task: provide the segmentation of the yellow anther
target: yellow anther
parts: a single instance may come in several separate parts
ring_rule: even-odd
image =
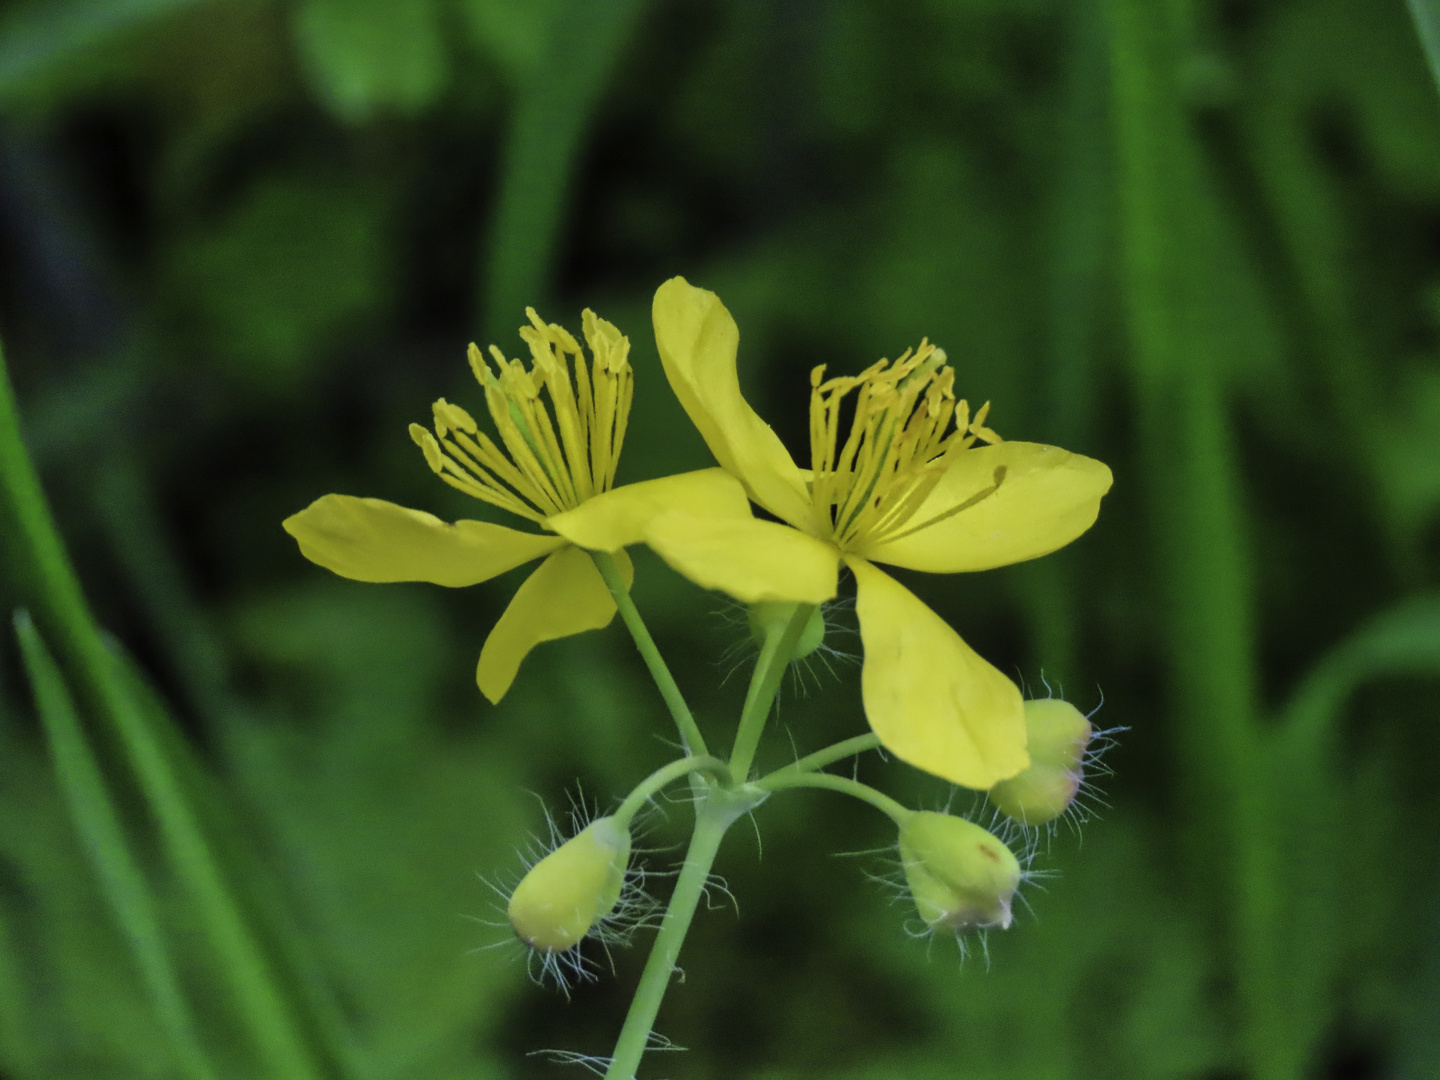
[[[409,432],[413,440],[421,449],[430,468],[437,474],[442,474],[444,467],[444,456],[434,436],[420,424],[410,423]]]
[[[464,409],[441,398],[432,405],[436,434],[442,438],[452,430],[473,434],[478,431],[478,426],[472,416]]]
[[[542,523],[548,517],[573,507],[612,487],[633,394],[628,339],[613,326],[587,309],[584,316],[585,336],[593,357],[589,362],[575,338],[561,326],[544,323],[533,309],[527,309],[530,325],[521,328],[520,335],[529,346],[533,362],[528,369],[522,361],[509,359],[493,344],[485,355],[474,343],[466,351],[471,369],[484,391],[486,403],[498,435],[498,443],[480,430],[471,414],[441,398],[432,406],[435,435],[412,425],[412,436],[445,482],[476,497]]]
[[[477,377],[482,385],[488,388],[493,385],[497,385],[496,376],[490,371],[489,363],[482,360]],[[501,373],[505,370],[507,362],[503,354],[496,345],[492,344],[486,350],[489,356],[489,360],[495,364]]]
[[[1000,436],[984,424],[990,408],[990,403],[986,402],[976,414],[968,426],[968,431],[979,440],[989,444],[995,444],[1003,441]]]
[[[629,340],[614,325],[599,317],[589,309],[585,309],[582,316],[584,333],[597,367],[610,375],[619,375],[628,368]]]
[[[532,325],[533,331],[529,328],[521,328],[521,337],[529,341],[528,333],[532,333],[559,346],[564,351],[571,354],[579,354],[580,348],[577,341],[565,328],[557,324],[549,324],[544,322],[532,307],[526,307],[526,314]]]
[[[971,422],[967,403],[953,399],[954,374],[943,350],[924,340],[917,349],[907,350],[894,362],[882,359],[855,377],[824,378],[824,365],[812,369],[810,431],[812,455],[811,499],[818,520],[830,522],[833,539],[843,548],[862,548],[868,542],[895,538],[914,530],[905,528],[957,454],[979,439],[998,443],[999,437],[983,425],[986,409]],[[848,436],[840,445],[839,420],[844,398],[857,390]]]

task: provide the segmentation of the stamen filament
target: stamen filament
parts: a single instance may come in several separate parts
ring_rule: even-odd
[[[455,434],[455,441],[475,456],[476,460],[522,497],[541,510],[548,509],[549,500],[518,470],[485,433],[477,431],[473,439],[461,431]]]
[[[513,400],[496,386],[487,388],[487,400],[493,421],[512,459],[530,482],[543,492],[553,505],[562,506],[563,501],[540,460],[531,435],[525,427],[524,417]]]
[[[471,478],[479,481],[484,487],[493,490],[514,501],[514,495],[501,483],[461,448],[465,443],[478,450],[479,448],[464,432],[455,432],[453,441],[449,439],[442,440],[442,444],[451,456],[463,465],[471,474]],[[522,498],[526,498],[540,512],[556,512],[547,506],[547,502],[519,477],[523,483],[510,485]]]
[[[607,489],[613,486],[618,466],[618,462],[628,425],[628,419],[633,401],[633,378],[627,365],[618,382],[619,400],[615,408],[615,416],[613,433],[610,437],[609,463],[605,483]]]
[[[994,483],[967,500],[929,519],[898,534],[878,537],[878,541],[889,542],[901,539],[936,524],[972,507],[997,492],[1003,484],[1007,471],[1004,465],[997,467],[993,475]]]
[[[968,404],[953,397],[954,376],[943,351],[923,340],[918,350],[905,352],[895,361],[881,360],[855,377],[824,378],[824,364],[811,371],[810,435],[812,471],[809,490],[816,515],[837,545],[846,550],[910,534],[957,513],[997,490],[1004,472],[997,474],[996,487],[911,529],[904,528],[925,503],[958,456],[979,440],[998,442],[1000,437],[983,425],[989,403],[971,420]],[[839,442],[840,415],[845,399],[856,390],[851,426],[842,446]]]
[[[414,424],[410,431],[435,473],[458,490],[543,524],[548,517],[573,508],[613,486],[633,393],[628,339],[587,309],[583,324],[592,359],[563,327],[544,323],[532,309],[526,309],[531,324],[520,331],[533,356],[530,369],[490,345],[488,358],[473,344],[467,353],[473,374],[482,387],[499,442],[481,431],[467,411],[440,398],[434,405],[434,434]]]

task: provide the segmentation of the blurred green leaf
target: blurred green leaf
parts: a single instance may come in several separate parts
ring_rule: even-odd
[[[377,197],[352,183],[335,184],[324,180],[274,178],[254,188],[212,226],[186,237],[172,254],[169,275],[176,301],[193,332],[214,343],[214,358],[236,382],[260,390],[292,392],[323,362],[339,357],[344,343],[361,339],[368,324],[380,317],[385,303],[387,236]]]
[[[1374,618],[1340,644],[1314,667],[1291,698],[1284,715],[1285,728],[1304,738],[1315,738],[1321,731],[1332,731],[1349,696],[1365,681],[1398,674],[1440,675],[1440,596],[1422,594],[1411,597]]]
[[[1420,41],[1432,74],[1438,86],[1440,86],[1440,3],[1435,0],[1407,0],[1407,5],[1415,22]]]
[[[1375,432],[1382,493],[1400,531],[1411,539],[1432,522],[1440,505],[1440,369],[1416,364],[1401,372],[1395,407],[1386,424]]]
[[[1433,1022],[1434,1015],[1440,1014],[1440,890],[1432,890],[1427,909],[1422,908],[1420,922],[1429,928],[1421,966],[1402,1030],[1395,1074],[1398,1080],[1428,1080],[1440,1071],[1440,1031]]]
[[[459,10],[480,46],[495,59],[518,86],[536,74],[555,29],[553,25],[558,14],[564,11],[565,0],[456,0]]]
[[[156,1051],[168,1041],[137,972],[134,954],[118,930],[114,913],[98,887],[93,856],[83,849],[68,807],[57,791],[54,766],[10,724],[0,737],[0,954],[0,974],[5,980],[5,1011],[0,1020],[0,1069],[20,1080],[67,1080],[71,1077],[174,1080],[176,1063],[170,1054]],[[176,957],[188,970],[192,960],[188,953]]]
[[[1342,763],[1339,726],[1347,701],[1367,681],[1403,674],[1440,675],[1440,597],[1421,595],[1401,603],[1358,629],[1314,666],[1288,703],[1268,754],[1278,820],[1283,832],[1279,849],[1287,898],[1287,913],[1283,924],[1292,962],[1285,991],[1292,1021],[1310,1040],[1322,1036],[1335,981],[1345,960],[1354,954],[1347,945],[1346,923],[1353,908],[1378,909],[1380,904],[1359,899],[1366,888],[1381,899],[1396,876],[1387,859],[1396,847],[1373,835],[1379,818]]]
[[[259,667],[263,721],[235,731],[234,750],[251,804],[258,808],[305,909],[313,946],[356,1015],[366,1058],[379,1077],[443,1076],[491,1034],[503,1004],[523,981],[525,960],[506,923],[493,884],[513,883],[527,822],[539,822],[539,804],[522,789],[529,763],[513,753],[494,725],[477,723],[482,701],[473,687],[474,656],[452,648],[434,592],[426,587],[375,588],[348,582],[319,581],[299,591],[253,602],[235,615],[240,646]],[[440,685],[457,683],[468,692],[458,731],[437,722]],[[442,665],[455,673],[441,680]]]
[[[1156,594],[1163,599],[1164,660],[1179,760],[1177,788],[1189,822],[1191,874],[1218,874],[1208,899],[1228,942],[1229,975],[1235,980],[1239,1042],[1245,1070],[1259,1080],[1293,1080],[1307,1068],[1315,1046],[1297,1035],[1282,1002],[1289,959],[1278,942],[1280,899],[1271,796],[1262,767],[1254,585],[1244,508],[1245,487],[1225,396],[1224,363],[1232,347],[1217,309],[1229,291],[1216,286],[1228,276],[1222,248],[1213,241],[1216,218],[1195,210],[1215,197],[1211,164],[1188,114],[1180,77],[1193,30],[1184,18],[1192,9],[1137,0],[1110,0],[1112,96],[1120,229],[1121,280],[1140,452],[1149,505]]]
[[[1055,867],[1054,879],[1022,885],[1028,903],[1009,930],[987,934],[985,946],[968,940],[971,955],[962,962],[949,939],[915,940],[902,931],[902,922],[915,919],[912,903],[902,891],[888,907],[868,902],[844,918],[843,939],[856,954],[882,958],[893,999],[886,1004],[914,1035],[869,1062],[845,1061],[823,1038],[840,1036],[829,1016],[797,1017],[785,1033],[813,1056],[810,1070],[765,1070],[766,1078],[832,1077],[836,1080],[1036,1080],[1090,1080],[1095,1077],[1176,1080],[1221,1073],[1236,1060],[1207,988],[1216,975],[1216,958],[1209,954],[1201,924],[1172,891],[1163,867],[1173,859],[1164,833],[1143,817],[1114,812],[1090,826],[1083,848],[1067,835],[1045,861]]]
[[[10,10],[0,23],[0,102],[34,78],[44,75],[52,65],[69,62],[112,37],[198,3],[203,0],[36,0]]]
[[[17,527],[19,555],[30,567],[35,579],[27,583],[82,689],[96,706],[103,731],[114,739],[129,768],[142,805],[153,817],[159,848],[190,904],[195,924],[217,955],[218,964],[210,971],[231,994],[234,1013],[253,1050],[271,1074],[287,1080],[309,1080],[322,1075],[295,1017],[273,979],[273,973],[225,880],[225,874],[186,794],[184,784],[166,753],[166,741],[175,739],[167,717],[146,712],[131,693],[96,624],[50,510],[48,501],[21,437],[19,417],[4,360],[0,356],[0,511]]]
[[[115,917],[123,931],[170,1044],[188,1076],[209,1080],[218,1076],[206,1053],[174,961],[173,943],[168,940],[143,871],[125,838],[120,816],[103,779],[100,766],[87,741],[59,669],[27,613],[19,611],[13,619],[35,695],[36,708],[44,724],[61,789],[65,794],[75,826],[82,837]]]
[[[293,1005],[295,1019],[341,1076],[364,1076],[353,1030],[319,961],[318,952],[298,922],[288,884],[277,875],[260,838],[252,834],[253,815],[245,813],[236,792],[218,787],[214,772],[179,733],[164,701],[117,642],[110,642],[118,673],[138,708],[145,713],[163,742],[165,755],[205,836],[226,869],[231,892],[272,969],[279,990]],[[233,708],[225,715],[231,724],[242,724],[253,719]]]
[[[587,126],[647,0],[557,0],[543,56],[543,73],[521,82],[502,159],[502,179],[493,210],[488,246],[482,256],[480,319],[490,340],[509,340],[505,331],[526,307],[542,303],[549,294],[551,274],[557,259],[560,230],[570,203],[573,176]]]
[[[1313,0],[1302,7],[1276,8],[1265,36],[1274,44],[1264,52],[1260,75],[1265,91],[1264,111],[1283,110],[1289,125],[1313,130],[1325,110],[1342,123],[1353,125],[1380,177],[1409,196],[1435,196],[1440,190],[1440,100],[1432,90],[1415,47],[1414,33],[1397,4],[1372,5],[1360,0]],[[1327,164],[1314,142],[1309,148],[1316,166]],[[1432,7],[1432,0],[1415,0],[1410,7]]]
[[[442,35],[437,0],[302,0],[294,15],[296,41],[304,67],[323,102],[341,119],[356,124],[388,111],[410,116],[427,108],[442,90],[448,76],[448,60]]]

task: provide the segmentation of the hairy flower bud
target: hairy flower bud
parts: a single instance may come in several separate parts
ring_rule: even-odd
[[[899,846],[903,867],[918,913],[929,927],[947,927],[954,930],[1009,926],[1012,920],[1011,903],[1021,875],[1017,859],[1003,842],[973,822],[941,813],[922,811],[914,813],[900,829]]]
[[[1057,818],[1071,806],[1083,782],[1085,754],[1093,733],[1090,721],[1071,704],[1057,698],[1025,701],[1025,716],[1031,765],[1021,773],[994,786],[988,793],[991,802],[1009,817],[1027,826],[1043,825]]]
[[[548,952],[563,951],[579,943],[597,922],[613,912],[622,892],[631,846],[630,832],[612,817],[600,817],[531,868],[511,895],[507,913],[516,934],[527,944]]]
[[[756,644],[763,645],[768,633],[774,630],[783,631],[799,605],[789,602],[761,602],[750,605],[748,619],[751,634]],[[823,616],[819,607],[814,607],[801,633],[792,656],[792,660],[801,659],[811,654],[823,643],[825,627]]]

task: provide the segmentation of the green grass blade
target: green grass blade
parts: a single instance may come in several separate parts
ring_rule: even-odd
[[[481,323],[490,342],[511,342],[527,305],[542,304],[553,266],[572,176],[586,126],[642,8],[643,0],[562,0],[557,4],[548,47],[539,69],[528,73],[521,81],[504,152],[501,183],[482,271]]]
[[[1343,850],[1354,834],[1352,817],[1365,811],[1349,793],[1339,740],[1341,719],[1348,700],[1364,683],[1398,675],[1440,676],[1440,595],[1413,597],[1369,621],[1336,646],[1311,669],[1286,706],[1273,750],[1276,802],[1284,832],[1282,850],[1291,901],[1285,917],[1292,960],[1288,967],[1295,1013],[1311,1040],[1324,1037],[1328,1003],[1343,972],[1353,902],[1347,891],[1351,884],[1337,879],[1337,866],[1343,865]]]
[[[148,715],[163,744],[162,748],[211,846],[228,871],[233,893],[255,937],[287,999],[303,1004],[296,1018],[341,1076],[358,1076],[366,1072],[356,1040],[311,947],[295,923],[278,883],[268,873],[262,856],[245,830],[235,805],[222,797],[195,751],[174,726],[164,701],[121,645],[110,642],[117,674],[140,709]],[[223,714],[227,723],[244,723],[233,707]]]
[[[1100,0],[1077,0],[1067,10],[1064,85],[1049,221],[1048,315],[1049,321],[1043,381],[1044,417],[1037,419],[1036,431],[1044,441],[1078,452],[1093,453],[1093,419],[1099,414],[1098,329],[1106,300],[1112,225],[1107,103],[1107,43]],[[1080,552],[1067,548],[1021,567],[1024,596],[1031,614],[1036,651],[1047,678],[1061,686],[1077,685],[1080,619],[1087,577],[1080,572]]]
[[[1440,87],[1440,0],[1407,0],[1407,5],[1415,22],[1420,41],[1433,77]]]
[[[127,691],[104,644],[57,531],[38,478],[21,439],[18,414],[0,350],[0,512],[12,520],[18,542],[15,554],[25,572],[22,587],[42,616],[41,622],[90,706],[114,734],[136,778],[142,796],[159,827],[160,842],[174,874],[196,909],[197,921],[220,961],[215,974],[232,996],[238,1017],[263,1064],[263,1075],[274,1080],[316,1080],[323,1075],[237,899],[229,891],[222,868],[171,765],[153,721]]]
[[[1418,595],[1379,615],[1349,637],[1315,665],[1290,700],[1284,714],[1284,727],[1300,736],[1313,739],[1334,726],[1347,698],[1364,682],[1396,674],[1440,675],[1440,595]]]
[[[222,799],[190,742],[181,737],[163,700],[123,647],[110,643],[118,674],[163,741],[164,751],[221,862],[263,949],[273,961],[275,976],[292,999],[301,1003],[300,1017],[329,1061],[339,1063],[345,1076],[363,1073],[355,1038],[307,940],[296,925],[282,885],[270,875],[233,802]],[[126,448],[118,446],[97,470],[95,503],[117,558],[182,681],[182,692],[193,703],[221,747],[227,746],[227,735],[253,720],[230,689],[227,658],[213,626],[194,596],[160,518],[148,480]]]
[[[1301,1074],[1310,1048],[1294,1040],[1279,943],[1281,896],[1262,742],[1257,723],[1258,699],[1251,588],[1243,534],[1239,474],[1229,436],[1210,303],[1215,279],[1215,240],[1201,224],[1214,198],[1177,84],[1182,65],[1180,7],[1147,0],[1109,0],[1121,266],[1140,442],[1153,514],[1155,562],[1165,606],[1167,659],[1175,738],[1181,757],[1180,796],[1189,810],[1201,859],[1222,871],[1214,913],[1228,928],[1243,1052],[1250,1074],[1260,1080],[1293,1080]]]
[[[215,1080],[217,1075],[204,1050],[196,1022],[183,992],[153,896],[138,863],[128,847],[119,814],[104,782],[101,769],[85,737],[70,694],[59,669],[27,612],[20,610],[14,614],[15,629],[52,756],[59,787],[106,898],[136,962],[142,980],[185,1075],[202,1080]]]
[[[1440,1074],[1440,1026],[1432,1021],[1440,1012],[1440,890],[1432,890],[1429,900],[1420,908],[1417,922],[1428,929],[1422,931],[1424,953],[1410,1016],[1403,1025],[1405,1032],[1400,1042],[1394,1074],[1395,1080],[1428,1080]]]

